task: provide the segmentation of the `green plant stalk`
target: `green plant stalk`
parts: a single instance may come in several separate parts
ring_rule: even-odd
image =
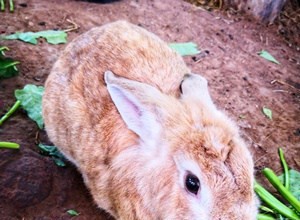
[[[266,214],[260,214],[262,213],[258,214],[257,219],[258,220],[276,220],[273,216]]]
[[[2,11],[6,10],[5,9],[5,5],[4,0],[0,0],[1,10]]]
[[[21,103],[18,99],[15,103],[9,110],[0,120],[0,126],[2,125],[4,121],[8,119],[19,107]]]
[[[267,168],[266,167],[263,171],[264,174],[269,181],[283,197],[284,198],[296,209],[296,211],[300,212],[300,201],[295,198],[289,190],[287,190],[276,175],[271,169]],[[300,220],[300,217],[299,218]]]
[[[279,155],[284,171],[284,185],[288,191],[290,187],[289,181],[290,183],[289,178],[289,172],[287,163],[284,156],[283,150],[280,147],[279,149]]]
[[[294,211],[285,205],[276,198],[263,187],[259,184],[256,181],[254,184],[254,189],[255,191],[262,200],[272,209],[273,209],[280,214],[292,220],[300,220],[300,218],[295,211]]]
[[[260,205],[259,209],[260,209],[265,212],[274,213],[274,211],[268,207],[261,205]]]
[[[13,12],[14,10],[14,5],[13,0],[9,0],[10,12]]]
[[[20,63],[19,61],[14,61],[10,63],[5,66],[4,67],[4,68],[8,68],[11,67],[16,68],[16,65]]]
[[[0,48],[0,53],[1,51],[0,55],[4,55],[3,56],[5,55],[4,51],[6,50],[7,51],[10,49],[7,47],[3,46],[1,47]],[[2,0],[0,0],[0,1],[1,1]]]
[[[19,144],[11,142],[0,142],[0,148],[11,149],[19,149]]]

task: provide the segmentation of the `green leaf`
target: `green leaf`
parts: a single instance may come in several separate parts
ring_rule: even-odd
[[[280,64],[271,54],[264,50],[261,51],[257,53],[259,54],[259,55],[265,59],[271,62],[278,64]]]
[[[65,167],[66,166],[65,162],[61,159],[60,158],[52,157],[52,158],[57,166],[61,167]]]
[[[43,153],[48,156],[53,155],[58,151],[56,147],[55,146],[45,145],[40,143],[38,146],[42,153]]]
[[[197,45],[195,43],[191,42],[188,42],[184,43],[170,43],[169,46],[170,47],[174,50],[178,52],[181,56],[194,55],[198,54],[201,52],[197,49]]]
[[[300,172],[299,172],[295,170],[291,169],[292,170],[289,170],[290,189],[291,193],[300,201]],[[283,184],[284,180],[284,174],[283,174],[279,176],[278,177]]]
[[[44,91],[44,87],[40,86],[36,86],[31,84],[27,84],[22,90],[15,90],[15,96],[21,103],[22,108],[26,111],[29,117],[30,118],[35,121],[40,129],[42,129],[44,124],[42,116],[42,96]]]
[[[272,120],[272,110],[268,109],[270,108],[264,107],[263,106],[262,110],[265,116],[266,116],[270,119]]]
[[[33,44],[37,44],[37,42],[36,38],[38,38],[38,36],[34,33],[33,32],[19,33],[18,32],[16,33],[11,35],[3,36],[3,39],[8,40],[16,40],[18,39],[25,42]]]
[[[49,30],[45,31],[41,31],[36,33],[41,37],[45,38],[46,39],[48,43],[52,44],[56,44],[65,43],[67,42],[66,37],[67,37],[67,33],[63,31],[60,31]]]
[[[46,156],[50,156],[53,160],[57,166],[64,167],[66,166],[65,161],[64,163],[65,158],[62,154],[57,148],[58,147],[46,145],[40,143],[38,146],[42,154]]]
[[[66,37],[67,37],[67,33],[63,31],[47,30],[46,31],[34,32],[16,33],[11,35],[3,36],[3,39],[8,40],[13,40],[17,39],[28,43],[35,44],[33,45],[37,44],[37,39],[40,37],[45,38],[48,43],[52,44],[56,44],[65,43],[67,42]]]
[[[80,214],[76,211],[71,209],[67,211],[68,214],[72,216],[77,216]]]

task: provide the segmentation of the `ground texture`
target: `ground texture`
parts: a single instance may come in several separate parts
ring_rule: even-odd
[[[206,11],[181,0],[160,1],[156,0],[129,0],[117,1],[111,4],[100,4],[81,1],[65,1],[15,0],[16,8],[14,13],[0,12],[0,34],[9,34],[18,31],[38,31],[52,29],[68,29],[71,24],[68,19],[80,26],[77,30],[69,32],[68,41],[93,27],[120,19],[128,20],[153,32],[168,42],[183,42],[192,41],[198,44],[202,52],[194,57],[186,57],[185,60],[194,73],[200,73],[208,79],[212,96],[220,109],[224,109],[237,123],[254,156],[257,178],[263,182],[260,171],[265,165],[280,173],[281,167],[277,154],[278,147],[283,147],[290,167],[300,170],[300,70],[299,33],[289,33],[288,40],[283,36],[280,24],[267,26],[246,17],[228,12]],[[44,131],[40,131],[34,122],[29,119],[21,109],[0,127],[0,140],[21,143],[21,150],[0,150],[0,219],[70,219],[67,210],[74,209],[81,213],[78,219],[111,219],[97,208],[83,183],[81,176],[73,165],[68,163],[66,168],[57,167],[51,159],[40,154],[36,144],[40,141],[49,143]],[[22,88],[27,84],[43,85],[55,60],[66,45],[50,45],[41,39],[36,46],[17,41],[2,41],[0,44],[11,49],[7,55],[20,61],[20,74],[16,77],[0,81],[0,116],[15,102],[14,90]],[[263,59],[256,54],[263,49],[271,53],[282,64],[276,65]],[[273,121],[267,118],[261,113],[264,106],[273,110]]]

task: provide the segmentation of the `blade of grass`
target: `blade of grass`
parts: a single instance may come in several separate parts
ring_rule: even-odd
[[[9,149],[19,149],[19,144],[11,142],[0,142],[0,148]]]
[[[5,9],[5,5],[4,0],[0,0],[1,10],[2,11],[6,10]]]
[[[288,191],[290,186],[289,181],[290,183],[289,179],[289,175],[288,166],[284,156],[283,150],[280,147],[279,149],[279,155],[281,162],[283,166],[284,172],[284,185]]]
[[[0,48],[0,57],[1,55],[4,56],[5,55],[4,51],[6,50],[7,52],[9,49],[10,48],[3,46],[1,47]],[[1,1],[2,0],[0,0],[0,1]]]
[[[258,214],[257,219],[258,220],[274,220],[276,219],[272,216],[267,214],[260,214],[262,213]]]
[[[15,103],[9,110],[0,120],[0,126],[2,125],[4,121],[8,119],[19,107],[21,103],[19,100],[15,102]]]
[[[295,211],[294,211],[285,205],[276,198],[270,193],[262,186],[256,182],[254,184],[254,189],[255,191],[258,195],[269,207],[273,209],[280,214],[292,220],[299,220],[300,218]]]
[[[274,171],[268,168],[263,169],[263,173],[265,176],[269,181],[276,189],[281,195],[284,198],[294,207],[296,211],[300,212],[300,201],[298,201],[296,197],[294,197],[292,193],[284,187],[284,186],[274,172]],[[298,219],[300,219],[300,216],[298,216]]]
[[[15,11],[14,10],[14,5],[13,0],[9,0],[10,13],[11,12]]]
[[[260,206],[259,208],[263,211],[266,212],[274,213],[275,212],[271,209],[265,206],[261,205]]]

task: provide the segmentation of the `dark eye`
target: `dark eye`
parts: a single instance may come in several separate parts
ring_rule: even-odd
[[[195,194],[196,196],[198,192],[200,187],[200,182],[199,180],[195,175],[191,174],[187,174],[185,181],[185,186],[186,188],[189,192]]]

